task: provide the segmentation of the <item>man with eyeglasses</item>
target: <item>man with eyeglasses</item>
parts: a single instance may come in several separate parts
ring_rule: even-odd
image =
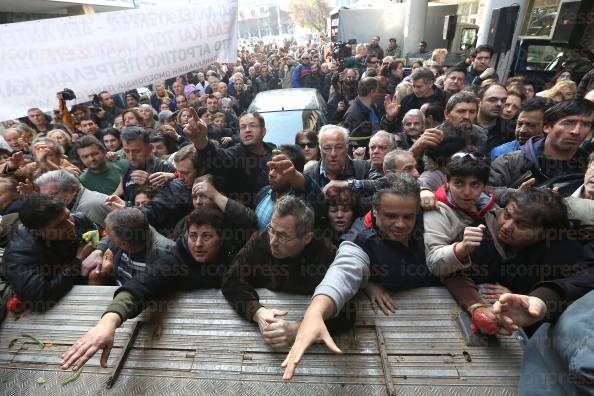
[[[294,341],[299,322],[281,318],[288,312],[269,307],[262,306],[255,288],[263,288],[278,291],[311,295],[317,285],[323,278],[336,253],[336,249],[327,237],[314,236],[314,211],[301,199],[288,195],[278,198],[270,223],[267,228],[256,233],[237,254],[223,280],[221,288],[223,294],[233,308],[244,318],[257,323],[265,342],[274,347],[286,347]]]
[[[300,57],[301,63],[294,68],[292,78],[292,88],[306,88],[313,87],[314,85],[312,77],[311,62],[311,56],[306,52]]]
[[[319,144],[321,156],[321,160],[314,166],[309,167],[305,172],[321,189],[332,180],[365,179],[370,169],[370,165],[367,161],[361,160],[353,160],[348,157],[348,147],[349,133],[347,129],[336,125],[329,124],[322,127],[319,132]]]
[[[323,340],[332,352],[341,353],[333,341],[324,321],[335,316],[350,299],[362,288],[368,296],[375,311],[378,307],[386,316],[395,311],[396,305],[387,290],[391,291],[402,290],[418,287],[438,285],[440,281],[430,273],[425,265],[422,212],[419,208],[420,204],[420,189],[418,183],[407,174],[393,175],[392,185],[388,188],[377,192],[373,198],[373,210],[366,215],[362,229],[340,245],[335,258],[322,281],[317,287],[299,328],[293,345],[282,366],[286,369],[283,378],[287,380],[292,378],[296,367],[308,347],[318,340]]]
[[[266,131],[264,118],[259,113],[246,113],[239,118],[240,143],[228,148],[221,148],[208,139],[208,127],[198,116],[194,109],[190,109],[192,117],[184,130],[185,134],[193,143],[197,150],[197,169],[204,169],[205,173],[209,173],[224,180],[223,193],[228,197],[239,201],[245,205],[253,208],[255,195],[260,189],[268,184],[268,169],[266,164],[271,160],[274,145],[263,141]]]

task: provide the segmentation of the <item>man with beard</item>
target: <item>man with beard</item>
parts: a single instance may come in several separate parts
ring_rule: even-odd
[[[128,165],[128,160],[107,161],[105,148],[98,139],[92,136],[85,136],[80,138],[75,147],[76,154],[86,168],[80,177],[81,184],[90,190],[99,192],[108,195],[113,193],[118,187],[124,168]]]
[[[452,96],[448,101],[444,113],[446,121],[442,125],[442,127],[448,127],[457,130],[458,134],[465,138],[469,147],[473,147],[478,151],[484,154],[488,154],[487,147],[487,132],[482,128],[475,124],[477,117],[477,112],[478,108],[476,96],[468,92],[461,92]]]
[[[520,112],[516,123],[515,132],[516,139],[512,141],[496,147],[492,150],[490,156],[492,162],[498,157],[509,152],[516,151],[532,137],[542,135],[543,129],[544,113],[547,107],[547,101],[539,96],[522,103],[520,108]]]
[[[496,83],[483,87],[479,90],[478,95],[480,100],[477,118],[477,124],[487,130],[488,137],[487,140],[487,146],[488,152],[499,145],[506,143],[514,139],[514,128],[513,123],[500,117],[507,99],[507,90],[503,85]]]

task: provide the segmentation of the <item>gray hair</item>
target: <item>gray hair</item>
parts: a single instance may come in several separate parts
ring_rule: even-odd
[[[58,143],[52,139],[45,137],[39,137],[35,139],[34,139],[32,143],[31,144],[31,148],[32,148],[36,145],[42,143],[44,143],[50,146],[55,154],[59,156],[63,155],[64,153],[63,147]]]
[[[289,195],[285,195],[277,200],[273,213],[280,217],[285,217],[290,215],[295,218],[295,233],[297,237],[303,237],[305,234],[314,230],[315,215],[313,210],[306,202],[299,198]]]
[[[407,112],[403,118],[403,123],[407,122],[405,120],[409,117],[420,117],[423,125],[424,126],[426,122],[425,116],[423,112],[421,110],[417,109],[412,109],[408,111]]]
[[[396,140],[394,134],[392,134],[388,132],[383,130],[380,130],[371,136],[369,145],[370,143],[371,145],[371,140],[375,138],[387,138],[390,150],[394,150],[397,146]]]
[[[421,79],[426,83],[430,82],[435,80],[435,76],[433,72],[430,69],[423,67],[422,68],[418,68],[412,73],[411,78],[412,81],[420,80]]]
[[[55,183],[58,187],[61,192],[69,192],[73,189],[80,190],[80,181],[72,174],[64,170],[60,169],[44,173],[34,180],[34,184],[38,187],[47,185],[51,183]]]
[[[105,223],[111,225],[111,234],[117,238],[134,246],[138,246],[146,244],[150,228],[147,218],[141,210],[137,208],[129,207],[110,212],[105,219]]]
[[[373,209],[377,211],[381,210],[381,200],[383,195],[387,193],[396,195],[402,197],[412,197],[416,199],[419,204],[420,202],[420,187],[418,182],[411,176],[405,173],[397,173],[389,175],[390,187],[378,191],[373,195],[372,205]]]
[[[46,136],[50,136],[48,135],[56,132],[61,134],[68,142],[69,146],[72,145],[72,139],[70,135],[65,131],[61,129],[54,129],[47,132]]]
[[[190,160],[194,161],[197,152],[195,147],[193,144],[189,144],[185,146],[184,146],[176,152],[173,156],[173,161],[176,163],[188,159],[192,159]]]
[[[396,160],[401,156],[413,156],[413,154],[406,150],[398,149],[394,149],[386,154],[383,161],[383,168],[384,174],[391,172],[395,173],[399,171],[396,167]]]
[[[472,93],[467,91],[463,91],[455,94],[451,96],[447,103],[445,108],[446,112],[450,113],[458,103],[472,103],[476,104],[478,109],[478,98]]]
[[[322,139],[324,136],[336,131],[343,135],[344,143],[346,145],[348,145],[349,137],[349,132],[346,128],[336,125],[331,124],[327,124],[322,127],[319,131],[318,136],[318,138],[320,149],[322,145]]]

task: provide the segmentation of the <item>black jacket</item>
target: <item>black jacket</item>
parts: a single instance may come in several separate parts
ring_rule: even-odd
[[[201,289],[218,288],[233,256],[232,252],[223,245],[220,250],[216,261],[212,263],[201,263],[194,260],[189,251],[186,236],[177,240],[175,247],[171,251],[171,255],[153,263],[146,271],[137,273],[133,278],[129,280],[115,292],[114,299],[105,311],[118,313],[123,320],[135,317],[145,308],[146,304],[152,300],[162,299],[175,292]]]
[[[147,216],[149,223],[165,236],[171,235],[178,221],[192,211],[193,207],[192,191],[178,179],[174,179],[161,187],[155,197],[144,206],[139,209]]]
[[[433,92],[432,96],[420,98],[415,95],[414,92],[407,95],[403,97],[400,105],[400,109],[396,118],[396,127],[398,132],[402,130],[402,121],[404,116],[409,110],[414,109],[420,109],[422,105],[426,103],[437,102],[441,104],[445,109],[446,103],[446,95],[444,91],[440,88],[434,85],[433,88]],[[391,130],[390,130],[390,132],[396,132]]]
[[[268,171],[267,162],[271,160],[271,154],[275,146],[269,143],[264,143],[266,154],[262,156],[254,155],[248,148],[241,144],[238,144],[228,148],[222,148],[218,147],[210,140],[207,146],[202,150],[198,150],[198,160],[197,169],[204,167],[206,173],[211,173],[221,182],[223,193],[230,198],[238,201],[249,207],[252,207],[256,193],[264,186],[268,184]]]
[[[76,240],[54,241],[46,241],[32,234],[23,224],[18,224],[4,253],[4,262],[1,273],[26,306],[34,311],[44,311],[53,305],[71,289],[73,285],[86,283],[86,279],[81,274],[81,261],[75,258],[83,233],[92,230],[98,230],[97,226],[81,213],[73,213],[77,236]]]

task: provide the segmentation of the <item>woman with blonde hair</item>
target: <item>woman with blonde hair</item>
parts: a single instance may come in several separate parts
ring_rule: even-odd
[[[148,104],[141,104],[138,108],[138,112],[140,115],[142,119],[142,124],[144,127],[153,128],[155,127],[156,121],[155,119],[156,113],[152,106]]]
[[[576,99],[577,95],[577,86],[575,82],[571,80],[563,80],[557,82],[553,87],[547,90],[538,93],[537,96],[541,96],[547,98],[549,98],[556,102],[567,100],[571,100]]]

